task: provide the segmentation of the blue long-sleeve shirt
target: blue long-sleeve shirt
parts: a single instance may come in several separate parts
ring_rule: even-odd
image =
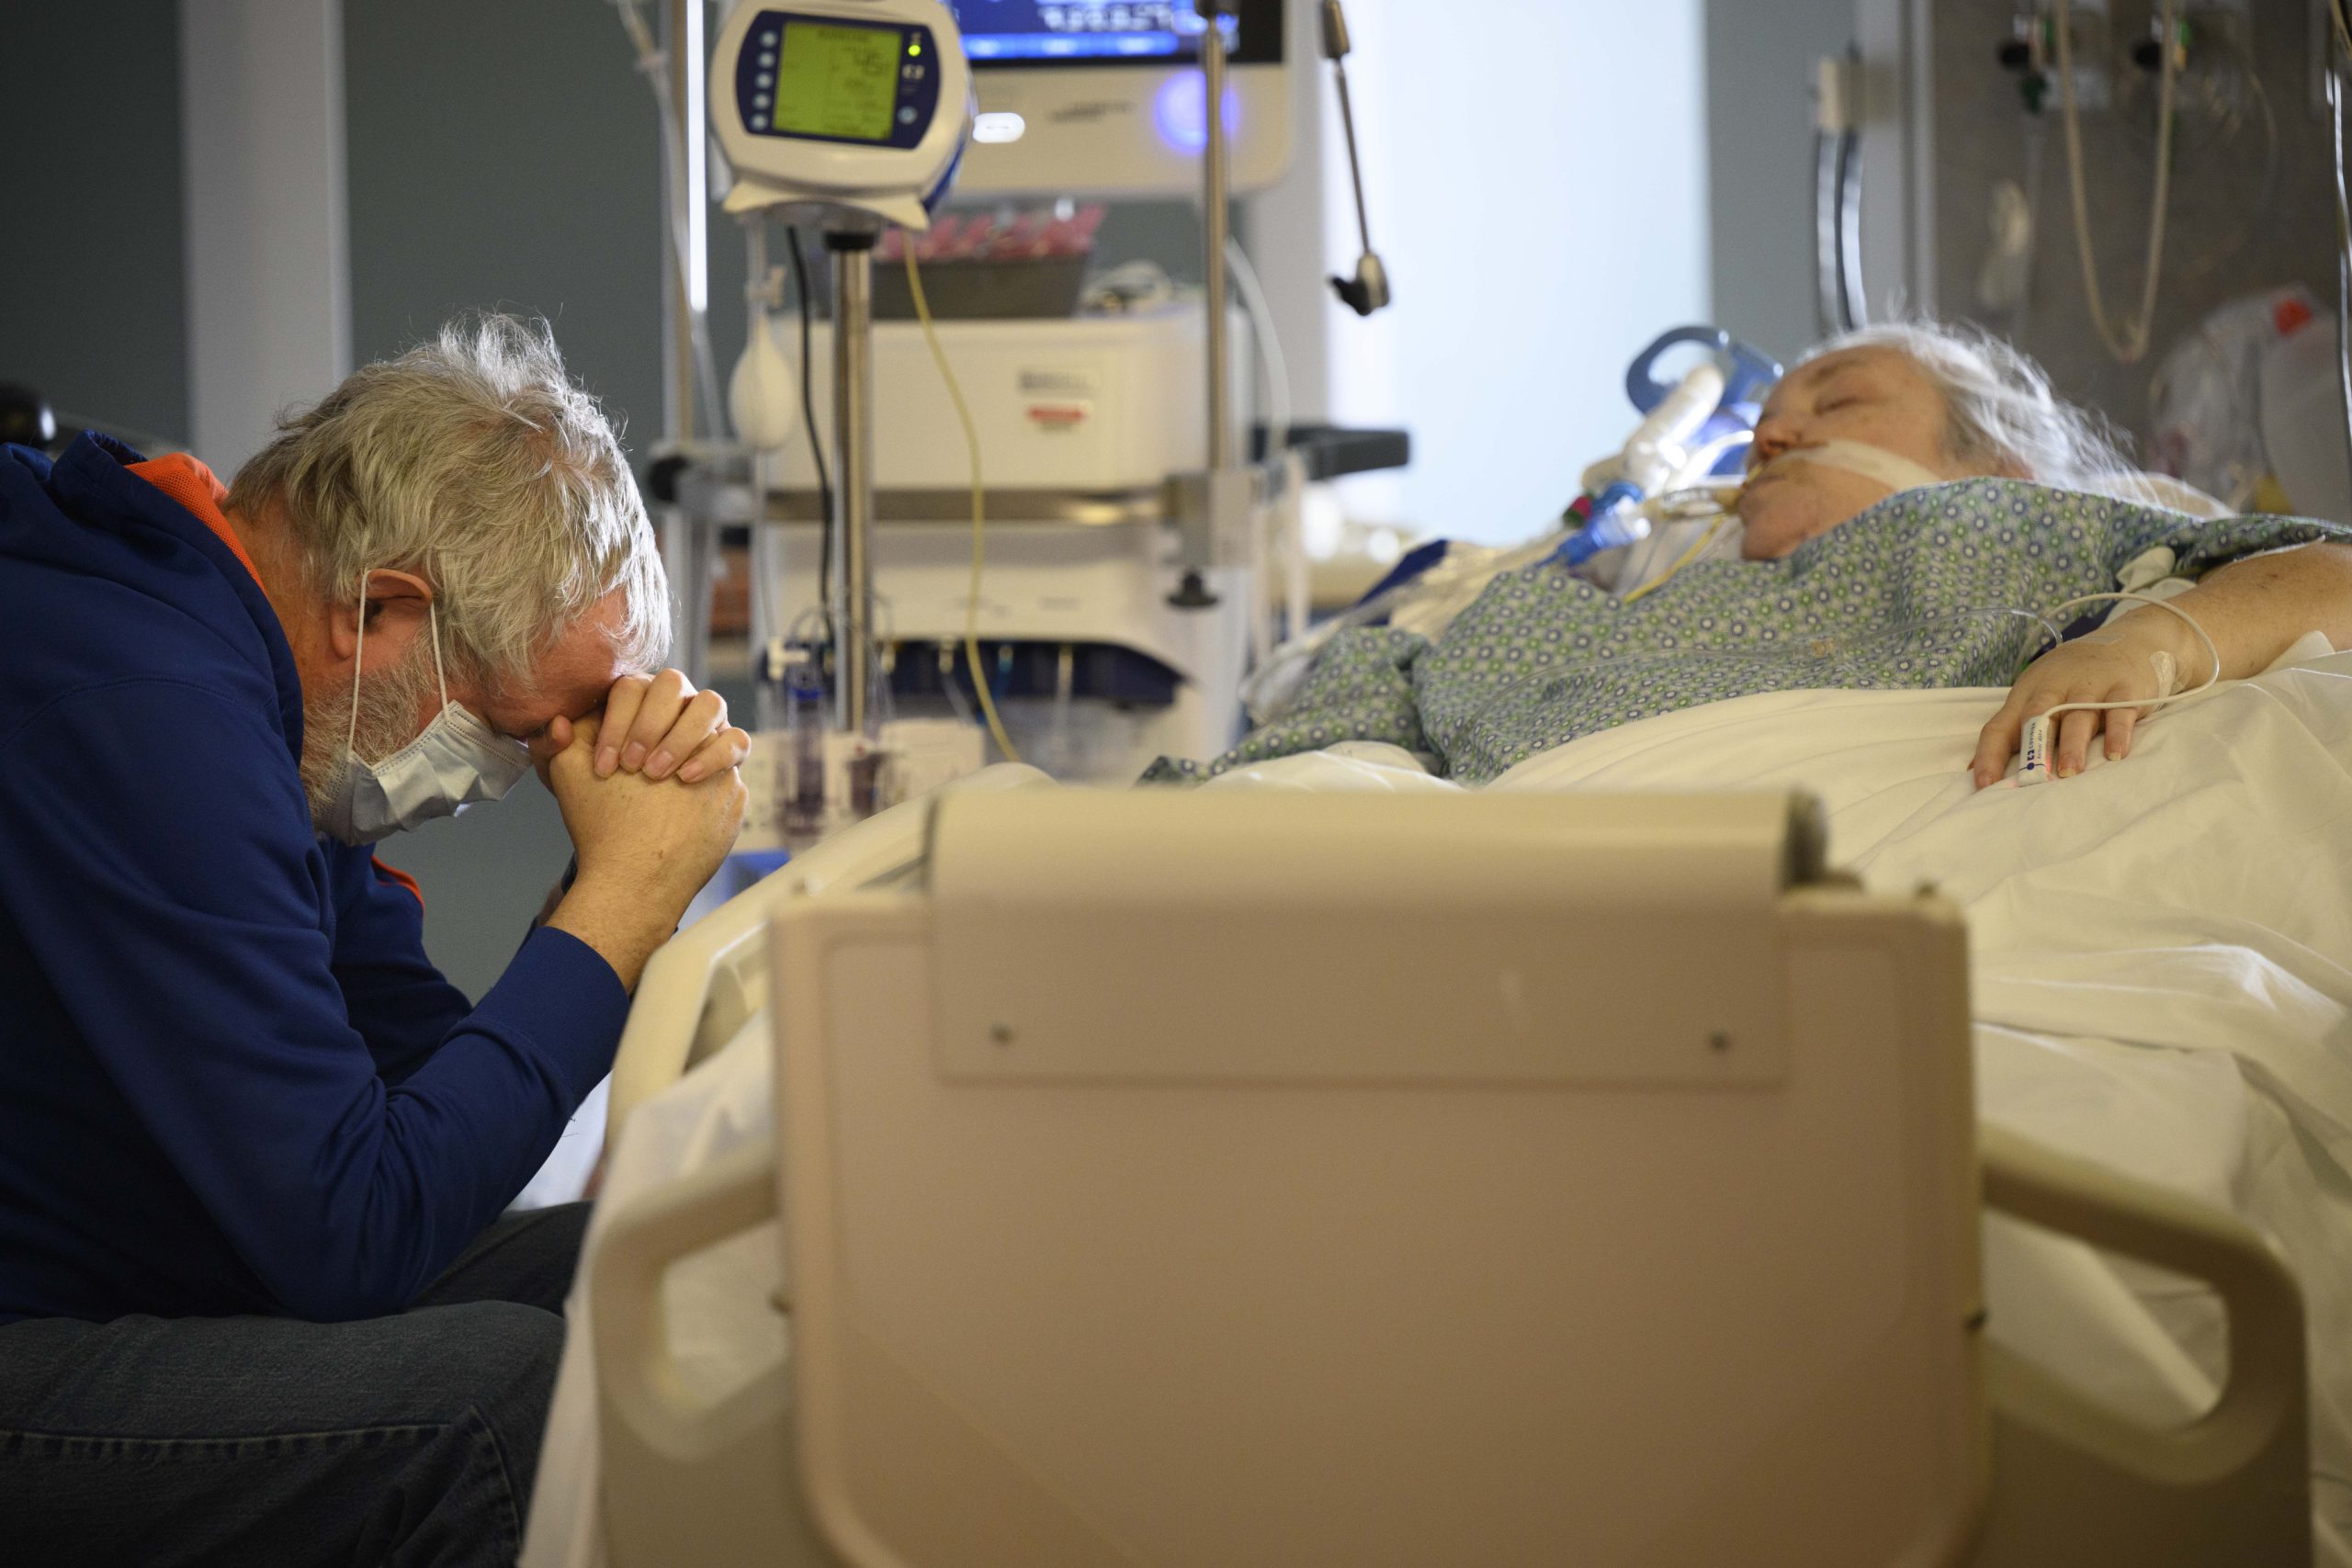
[[[22,447],[0,448],[0,1317],[278,1314],[331,1321],[396,1312],[415,1297],[524,1186],[614,1055],[628,999],[611,966],[568,933],[537,931],[477,1008],[425,959],[418,900],[368,854],[316,836],[300,784],[301,695],[290,651],[267,599],[229,541],[128,467],[138,455],[86,435],[54,462]]]

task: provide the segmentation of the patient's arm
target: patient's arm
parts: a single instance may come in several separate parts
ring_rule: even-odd
[[[2321,631],[2339,649],[2352,649],[2352,544],[2318,543],[2242,559],[2209,572],[2198,587],[2169,601],[2205,629],[2222,657],[2221,679],[2239,679],[2261,672],[2307,632]],[[2144,605],[2103,630],[2054,649],[2029,668],[1982,735],[1971,769],[1979,788],[1999,781],[2018,749],[2025,721],[2063,703],[2145,700],[2161,694],[2158,654],[2170,657],[2177,689],[2201,685],[2213,671],[2203,643],[2176,615]],[[2082,772],[2092,738],[2104,728],[2109,760],[2127,755],[2133,728],[2147,708],[2065,714],[2059,721],[2052,771],[2061,779]]]
[[[1206,764],[1162,757],[1140,781],[1154,784],[1202,779],[1244,766],[1352,740],[1384,742],[1418,754],[1439,751],[1421,728],[1414,675],[1417,663],[1431,646],[1427,638],[1397,627],[1354,627],[1339,633],[1323,650],[1290,706],[1277,718],[1252,732],[1241,744]]]

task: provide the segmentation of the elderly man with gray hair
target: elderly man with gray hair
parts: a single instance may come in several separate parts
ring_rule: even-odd
[[[652,670],[670,636],[666,581],[614,429],[566,372],[546,331],[493,315],[454,326],[292,418],[226,490],[191,457],[153,459],[87,434],[54,462],[16,446],[0,457],[0,1512],[12,1561],[65,1563],[511,1562],[525,1517],[585,1206],[500,1218],[611,1062],[637,976],[732,844],[744,798],[735,769],[749,745],[717,697]],[[504,792],[535,766],[563,810],[577,874],[477,1007],[427,962],[416,886],[370,855],[376,839]]]

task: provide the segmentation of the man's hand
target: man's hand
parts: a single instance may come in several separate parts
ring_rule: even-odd
[[[602,725],[585,718],[570,727],[569,745],[543,763],[543,773],[558,802],[577,855],[579,874],[548,924],[578,936],[607,959],[627,986],[633,987],[646,959],[673,932],[687,906],[724,860],[739,830],[748,794],[732,766],[696,784],[663,783],[632,772],[600,777],[594,763]]]
[[[1982,731],[1971,771],[1980,790],[2000,781],[2018,747],[2026,722],[2064,704],[2122,702],[2144,704],[2170,694],[2177,685],[2178,665],[2173,653],[2134,632],[2129,621],[2060,647],[2037,660],[2020,676],[2006,703]],[[2136,706],[2105,711],[2075,711],[2060,716],[2052,748],[2052,773],[2057,778],[2072,777],[2086,768],[2090,739],[2104,728],[2106,755],[2112,761],[2128,754],[2133,728],[2150,708]]]
[[[681,671],[672,669],[652,676],[627,675],[613,685],[599,720],[603,738],[593,764],[598,777],[610,777],[618,772],[639,773],[657,781],[673,775],[690,785],[741,764],[751,750],[750,735],[729,723],[726,703],[715,691],[695,691]],[[571,745],[577,727],[571,719],[557,717],[531,745],[544,782],[548,762]]]
[[[642,770],[646,776],[659,781],[674,771],[682,783],[691,784],[741,763],[751,749],[748,734],[729,725],[726,703],[715,691],[696,691],[680,671],[672,668],[653,676],[628,675],[616,683],[607,698],[594,770],[600,777]]]

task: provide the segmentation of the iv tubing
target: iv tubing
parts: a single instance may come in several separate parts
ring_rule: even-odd
[[[2204,682],[2191,691],[2166,694],[2152,699],[2059,704],[2028,722],[2046,725],[2059,715],[2078,712],[2146,709],[2200,694],[2220,683],[2222,666],[2217,647],[2205,628],[2193,616],[2168,601],[2142,593],[2120,592],[2086,595],[2049,608],[2042,615],[2052,620],[2065,611],[2098,603],[2131,601],[2161,608],[2187,624],[2195,632],[2212,661],[2212,671]]]
[[[2142,362],[2150,348],[2160,290],[2170,200],[2175,104],[2178,70],[2178,0],[2161,0],[2162,70],[2160,79],[2156,165],[2143,292],[2137,320],[2123,321],[2120,333],[2109,321],[2099,280],[2092,236],[2073,55],[2070,0],[2055,0],[2055,39],[2075,233],[2090,316],[2098,335],[2119,363],[2129,366]]]
[[[1699,539],[1659,577],[1623,596],[1621,604],[1631,604],[1661,588],[1700,556],[1720,535],[1730,514],[1726,513],[1711,525]]]
[[[910,294],[927,346],[943,378],[966,438],[971,472],[973,513],[973,553],[964,638],[967,665],[989,732],[1008,762],[1022,761],[1001,718],[990,686],[980,667],[978,622],[985,561],[985,498],[980,446],[972,416],[937,335],[921,278],[913,243],[901,246]]]
[[[2346,70],[2352,67],[2352,34],[2346,33],[2342,5],[2331,0],[2343,60],[2331,60],[2326,75],[2327,101],[2331,123],[2339,254],[2338,260],[2339,289],[2337,321],[2339,384],[2346,412],[2347,458],[2352,458],[2352,197],[2347,197],[2346,152],[2344,122]]]
[[[1286,450],[1293,420],[1293,392],[1284,355],[1258,275],[1238,240],[1228,238],[1227,257],[1244,306],[1259,339],[1267,382],[1269,426],[1267,456],[1276,459]]]
[[[1255,269],[1237,239],[1227,236],[1226,253],[1227,265],[1257,337],[1267,385],[1268,427],[1265,457],[1271,465],[1285,461],[1293,421],[1293,394],[1285,357]],[[1266,514],[1262,513],[1253,534],[1253,566],[1259,577],[1250,621],[1254,660],[1261,664],[1272,655],[1273,640],[1268,622],[1269,584],[1265,547]],[[1302,606],[1306,574],[1303,540],[1294,527],[1286,554],[1286,611],[1291,626],[1304,625]]]

